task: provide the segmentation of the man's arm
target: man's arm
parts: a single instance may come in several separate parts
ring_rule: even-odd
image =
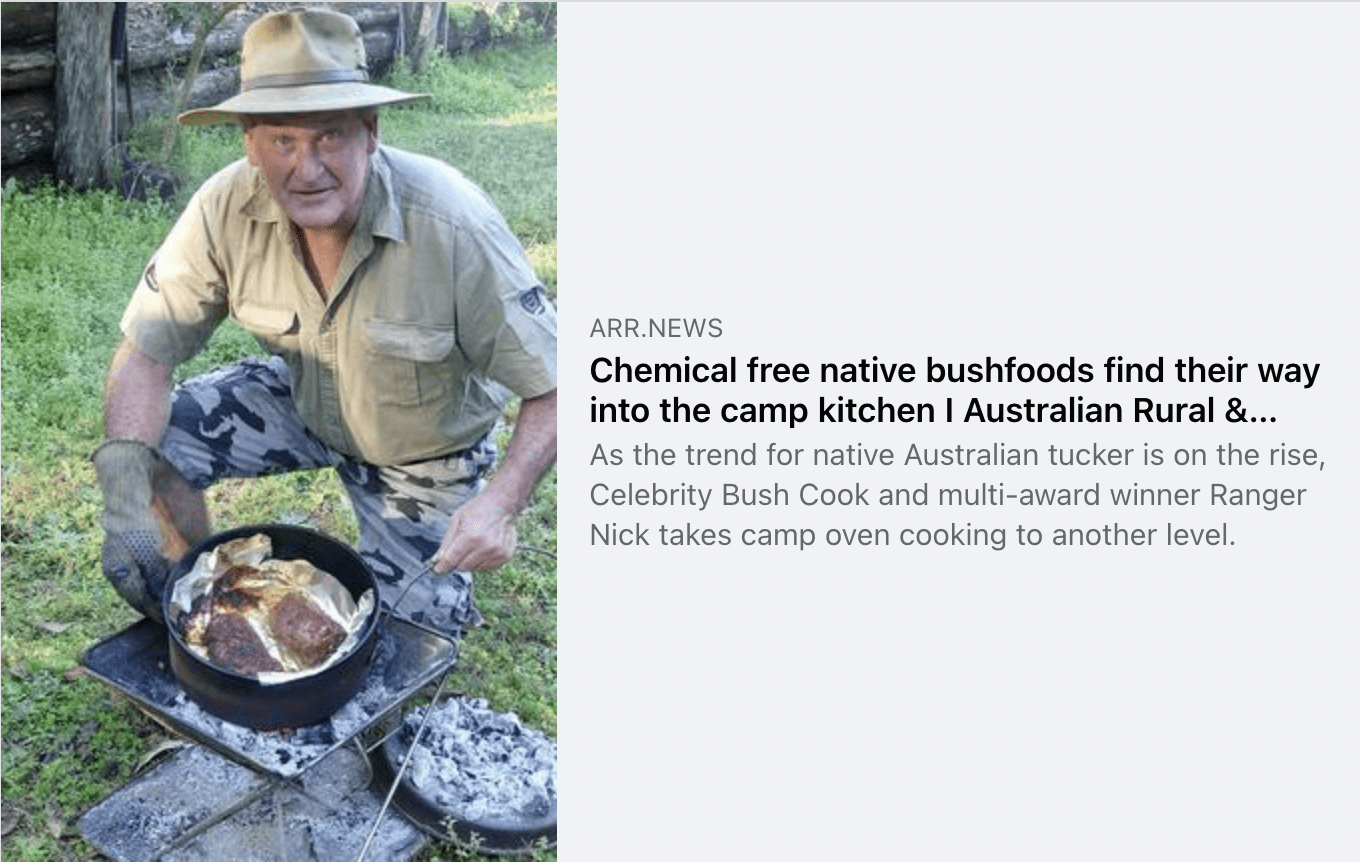
[[[102,571],[121,597],[131,606],[149,618],[162,620],[161,601],[169,565],[165,552],[164,533],[154,508],[153,487],[163,462],[154,449],[168,421],[169,371],[125,342],[115,352],[106,383],[105,426],[107,440],[93,453],[92,460],[104,500],[101,521],[105,535],[102,556]]]
[[[124,339],[114,354],[106,380],[105,399],[105,433],[107,438],[138,440],[153,448],[158,445],[168,425],[172,369],[141,352],[130,342]]]
[[[106,380],[105,397],[105,436],[108,441],[138,441],[153,450],[158,448],[169,422],[173,369],[142,352],[125,339],[115,351]],[[205,501],[202,494],[192,489],[173,467],[158,457],[153,460],[152,487],[154,494],[152,505],[160,522],[165,556],[175,560],[186,548],[209,536],[210,526]]]
[[[517,540],[515,522],[519,513],[527,504],[539,479],[555,461],[557,430],[556,390],[546,394],[523,401],[503,465],[478,495],[454,513],[443,541],[433,560],[435,571],[443,573],[455,569],[469,571],[486,571],[500,566],[513,556]]]

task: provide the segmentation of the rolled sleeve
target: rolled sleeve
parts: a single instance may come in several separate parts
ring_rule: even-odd
[[[556,389],[556,312],[508,226],[497,215],[460,234],[455,247],[458,260],[455,269],[460,275],[456,295],[460,346],[473,367],[521,397],[533,398]]]
[[[203,209],[200,193],[193,198],[143,272],[120,323],[124,335],[137,349],[161,363],[173,367],[189,359],[202,348],[228,312],[224,279],[213,258],[213,242]]]

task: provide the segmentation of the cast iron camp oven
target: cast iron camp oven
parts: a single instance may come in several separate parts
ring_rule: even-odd
[[[380,613],[374,576],[357,553],[341,542],[313,530],[290,525],[266,524],[247,526],[216,534],[188,551],[171,570],[162,601],[169,634],[169,655],[173,672],[189,696],[206,711],[234,723],[261,731],[310,725],[330,716],[351,698],[365,681],[375,645]],[[259,533],[269,536],[274,559],[304,559],[338,579],[357,601],[367,589],[375,590],[375,606],[358,633],[356,646],[340,661],[310,676],[266,686],[253,677],[217,667],[194,654],[183,641],[183,615],[172,610],[170,598],[175,583],[192,569],[199,556],[222,543]]]

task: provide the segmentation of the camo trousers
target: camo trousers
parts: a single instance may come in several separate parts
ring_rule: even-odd
[[[288,365],[278,356],[264,361],[250,357],[184,382],[174,388],[169,427],[161,443],[161,454],[180,471],[191,486],[201,491],[220,479],[250,477],[333,466],[348,494],[360,525],[360,554],[378,579],[381,600],[388,608],[400,598],[397,614],[459,637],[464,628],[481,622],[472,600],[472,577],[462,573],[421,575],[440,544],[452,513],[479,492],[497,457],[490,433],[471,447],[442,457],[400,466],[379,467],[346,456],[325,445],[305,427],[292,401]]]

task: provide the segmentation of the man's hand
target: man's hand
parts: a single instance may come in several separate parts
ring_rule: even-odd
[[[502,565],[514,555],[517,539],[515,520],[528,501],[539,479],[556,459],[556,390],[543,395],[523,401],[504,463],[482,492],[454,513],[440,547],[432,560],[435,572],[444,573],[455,569],[465,571],[487,571]]]
[[[494,569],[508,561],[514,555],[517,539],[515,520],[518,513],[514,508],[507,509],[492,497],[484,493],[475,497],[454,513],[441,545],[434,558],[434,570],[438,573],[446,573],[452,570],[469,571],[486,571]]]
[[[160,457],[155,451],[138,440],[110,440],[96,450],[93,460],[105,503],[102,519],[105,535],[102,559],[102,571],[123,599],[141,614],[163,622],[161,601],[169,566],[164,556],[161,525],[152,507],[152,482]]]

